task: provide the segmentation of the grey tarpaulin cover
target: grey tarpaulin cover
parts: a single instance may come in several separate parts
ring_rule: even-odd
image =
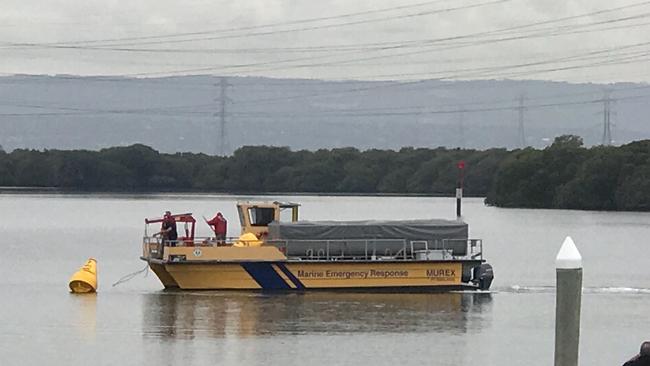
[[[468,239],[468,225],[462,221],[443,220],[438,219],[434,220],[418,220],[388,221],[373,220],[357,221],[303,221],[288,223],[274,221],[269,224],[269,238],[273,240],[291,239],[300,240],[306,240],[327,239],[331,240],[342,239],[398,239],[421,240],[464,239]]]
[[[302,255],[307,251],[317,252],[328,246],[330,253],[340,246],[340,251],[352,255],[366,253],[367,245],[358,239],[374,239],[379,240],[372,243],[372,247],[383,254],[387,250],[394,253],[411,241],[426,241],[429,249],[453,249],[455,255],[464,255],[466,251],[466,241],[468,237],[468,225],[462,221],[436,220],[413,220],[391,221],[370,220],[364,221],[302,221],[289,223],[283,222],[270,222],[269,227],[269,240],[286,242],[289,248],[289,254],[296,255]],[[443,239],[460,239],[453,242],[443,243]],[[338,241],[327,244],[326,241]]]

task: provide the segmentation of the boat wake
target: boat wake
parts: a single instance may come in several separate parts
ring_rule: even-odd
[[[650,288],[617,287],[583,287],[583,294],[646,294],[650,295]],[[512,286],[502,287],[494,289],[496,292],[515,293],[551,293],[555,292],[555,286],[528,286],[514,285]]]
[[[498,292],[513,293],[547,293],[556,291],[554,286],[528,286],[514,285],[510,286],[498,288]]]
[[[449,291],[449,293],[469,294],[475,295],[476,294],[494,294],[498,292],[495,290],[457,290],[455,291]]]
[[[639,288],[617,287],[604,287],[602,288],[586,288],[585,291],[586,293],[588,289],[590,293],[605,293],[626,294],[650,294],[650,289],[644,288]]]

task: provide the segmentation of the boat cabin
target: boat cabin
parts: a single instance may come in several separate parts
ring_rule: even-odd
[[[252,202],[237,202],[237,207],[241,228],[241,234],[252,233],[259,239],[264,240],[268,237],[268,225],[272,222],[298,222],[298,209],[300,204],[288,202],[262,202],[264,201]],[[178,236],[177,240],[170,244],[174,246],[187,246],[212,244],[213,238],[199,238],[195,237],[196,220],[191,213],[172,214],[171,216],[177,224]],[[145,237],[149,237],[149,224],[161,224],[164,220],[163,216],[154,218],[145,218]],[[233,244],[231,240],[224,245]],[[183,225],[182,230],[179,224]]]
[[[267,237],[269,232],[268,225],[273,221],[277,222],[284,221],[297,222],[299,216],[298,211],[300,204],[297,203],[273,201],[275,202],[238,202],[237,207],[241,228],[241,234],[250,233],[255,234],[258,238],[263,239]]]

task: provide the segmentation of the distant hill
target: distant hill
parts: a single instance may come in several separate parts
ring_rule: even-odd
[[[621,89],[611,95],[620,101],[612,104],[613,138],[617,144],[650,137],[650,125],[645,122],[650,110],[645,94],[650,94],[650,87],[642,84],[623,84],[607,85],[536,81],[424,81],[416,83],[337,81],[248,77],[229,77],[225,118],[227,122],[225,151],[230,152],[244,145],[288,146],[295,150],[353,146],[362,149],[397,149],[404,146],[427,147],[519,147],[517,100],[522,93],[526,95],[524,116],[526,145],[542,148],[559,135],[570,134],[582,136],[586,145],[601,144],[603,132],[602,102],[604,88]],[[112,146],[142,143],[164,152],[186,151],[213,154],[220,150],[220,78],[211,76],[192,76],[146,79],[60,76],[19,76],[0,77],[0,144],[7,152],[17,148],[96,149]]]

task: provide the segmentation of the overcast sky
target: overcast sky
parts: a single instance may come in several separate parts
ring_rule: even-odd
[[[517,78],[563,80],[575,82],[646,81],[650,79],[650,45],[645,45],[650,24],[650,2],[598,0],[453,0],[423,1],[276,0],[198,1],[140,0],[136,1],[94,0],[0,0],[0,73],[157,76],[185,74],[248,75],[329,79]],[[624,6],[628,8],[560,21],[555,20]],[[519,27],[498,33],[493,31]],[[530,24],[549,21],[536,26]]]

